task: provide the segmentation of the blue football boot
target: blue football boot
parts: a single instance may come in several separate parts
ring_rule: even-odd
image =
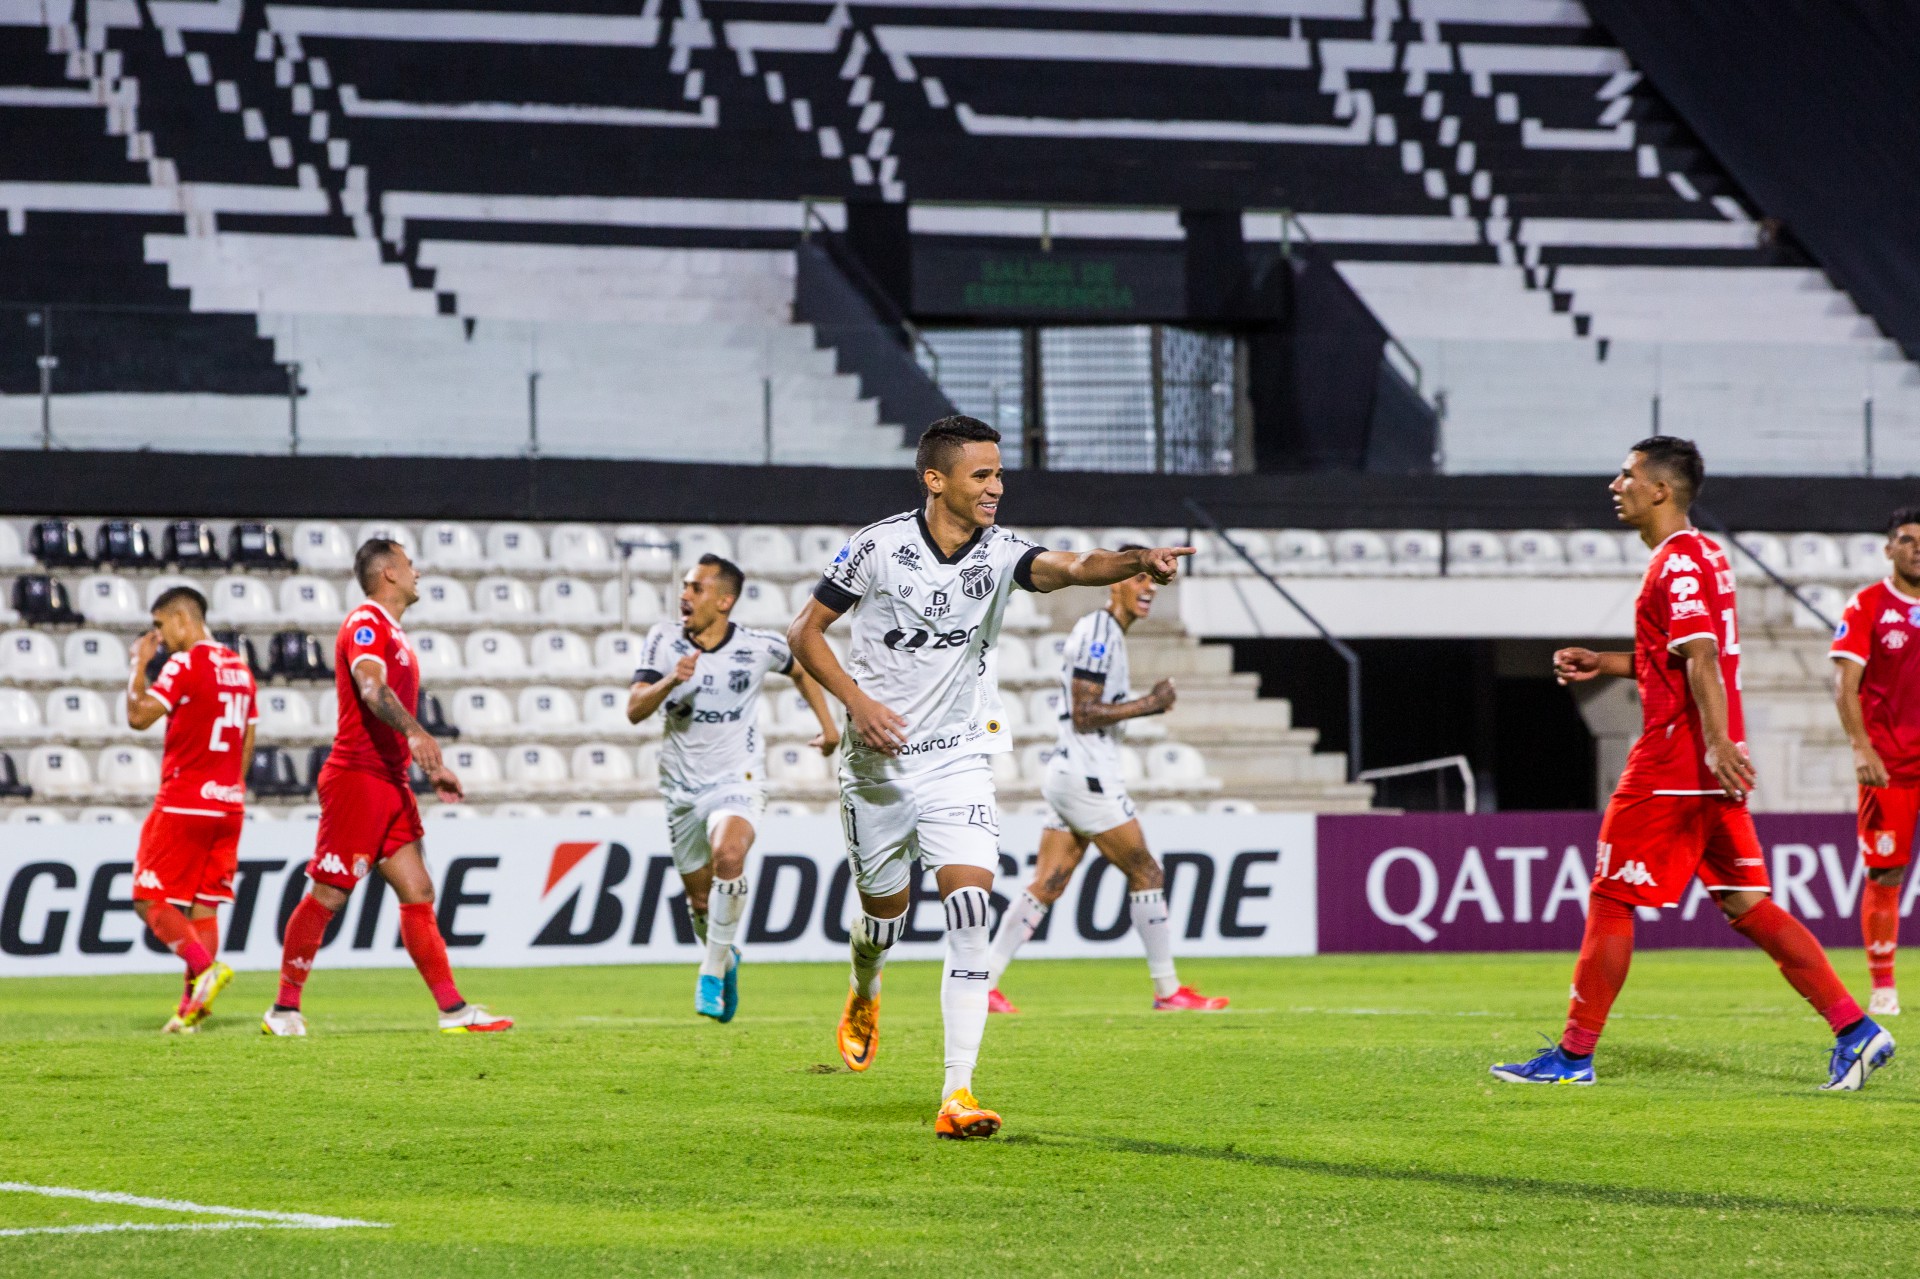
[[[720,977],[701,973],[698,978],[696,993],[696,1012],[700,1015],[724,1022],[732,1015],[725,996],[725,981]]]
[[[1828,1081],[1819,1087],[1824,1091],[1860,1091],[1873,1073],[1891,1060],[1895,1052],[1895,1042],[1890,1034],[1871,1018],[1864,1018],[1850,1032],[1837,1037],[1830,1059],[1830,1072]]]
[[[1502,1081],[1512,1083],[1551,1084],[1591,1086],[1596,1078],[1591,1056],[1577,1061],[1569,1058],[1557,1043],[1551,1043],[1527,1062],[1500,1064],[1490,1067],[1490,1073]]]

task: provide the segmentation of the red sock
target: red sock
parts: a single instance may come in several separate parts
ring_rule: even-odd
[[[219,948],[219,926],[217,914],[203,917],[190,917],[190,921],[195,931],[197,938],[210,956],[217,955]]]
[[[1561,1044],[1563,1051],[1579,1056],[1591,1054],[1598,1042],[1613,1003],[1627,977],[1632,956],[1634,932],[1634,915],[1631,906],[1596,894],[1591,899],[1581,951],[1573,975],[1573,991]]]
[[[1765,899],[1732,922],[1732,927],[1760,947],[1776,962],[1788,982],[1820,1013],[1836,1033],[1862,1018],[1863,1013],[1834,971],[1822,947],[1805,926],[1770,899]]]
[[[437,924],[432,903],[403,903],[400,908],[400,931],[403,942],[413,962],[428,986],[433,998],[442,1011],[451,1011],[464,1003],[453,980],[444,942]]]
[[[309,894],[302,898],[292,913],[286,926],[280,988],[276,1001],[277,1006],[296,1009],[300,1007],[303,988],[334,913]]]
[[[148,928],[175,954],[185,962],[190,978],[196,977],[212,964],[212,958],[196,936],[192,924],[185,915],[167,902],[154,902],[149,905],[146,921]]]
[[[1875,989],[1895,987],[1894,971],[1899,926],[1900,884],[1883,884],[1867,878],[1862,887],[1861,924],[1871,982]]]

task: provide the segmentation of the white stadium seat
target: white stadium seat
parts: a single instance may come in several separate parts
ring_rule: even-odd
[[[664,618],[665,611],[660,590],[652,583],[636,577],[629,579],[626,616],[622,619],[621,610],[620,584],[617,578],[608,582],[602,592],[602,612],[609,622],[623,625],[628,629],[642,631]]]
[[[371,521],[360,525],[354,547],[356,554],[359,546],[377,538],[397,542],[406,552],[411,560],[417,553],[417,541],[412,531],[402,523],[391,521]]]
[[[1027,746],[1018,752],[1018,768],[1021,784],[1039,787],[1045,780],[1055,749],[1052,743],[1041,743]]]
[[[1443,541],[1437,531],[1412,529],[1395,531],[1387,537],[1395,574],[1406,576],[1438,575],[1442,554]]]
[[[1795,601],[1792,607],[1792,622],[1798,628],[1824,632],[1830,630],[1829,622],[1837,622],[1847,602],[1850,593],[1829,583],[1808,583],[1798,586],[1799,593],[1811,608]],[[1827,621],[1823,621],[1820,614],[1824,614]]]
[[[76,687],[62,687],[52,690],[47,696],[45,707],[45,720],[49,733],[55,736],[100,736],[110,732],[115,722],[110,716],[105,698],[92,689]]]
[[[346,571],[352,568],[357,546],[349,541],[348,534],[339,524],[329,521],[307,521],[296,525],[289,552],[305,571]]]
[[[1280,575],[1315,575],[1331,572],[1333,565],[1331,545],[1326,536],[1316,530],[1286,529],[1274,533],[1271,539],[1272,552],[1270,570]]]
[[[803,611],[812,597],[820,578],[816,575],[800,579],[789,586],[787,594],[787,603],[791,616],[796,616]]]
[[[634,776],[633,758],[630,748],[603,742],[583,744],[573,750],[570,765],[571,777],[584,789],[620,789],[630,785]]]
[[[660,730],[660,718],[657,714],[637,726],[628,723],[625,715],[630,691],[624,686],[600,685],[587,690],[582,697],[582,725],[597,732],[616,732],[629,735],[644,732],[657,734]]]
[[[522,726],[533,731],[550,731],[571,729],[579,724],[579,711],[571,693],[564,689],[548,685],[534,685],[520,690],[517,701],[518,720]]]
[[[1218,788],[1219,780],[1208,776],[1204,759],[1197,750],[1184,744],[1164,741],[1146,750],[1145,773],[1156,785],[1186,789],[1203,789]],[[1122,747],[1123,757],[1131,748]]]
[[[1146,780],[1146,772],[1142,757],[1141,751],[1133,746],[1122,745],[1117,748],[1116,755],[1121,767],[1122,782],[1130,787],[1138,786]]]
[[[656,525],[628,524],[617,527],[614,537],[616,559],[623,556],[631,573],[656,577],[667,576],[673,571],[673,560],[668,535]],[[622,544],[630,549],[621,551]]]
[[[797,539],[798,570],[815,578],[825,570],[848,540],[849,530],[824,526],[809,526],[801,531]]]
[[[1029,732],[1038,732],[1050,737],[1056,736],[1057,722],[1049,721],[1043,725],[1030,725],[1024,704],[1016,698],[1004,699],[998,716],[1003,731],[1010,732],[1017,737],[1025,735]]]
[[[614,809],[608,804],[598,801],[573,801],[560,807],[554,815],[564,818],[587,819],[607,819],[616,817]]]
[[[530,664],[536,672],[565,676],[578,676],[590,673],[594,667],[592,650],[585,639],[578,634],[568,630],[550,629],[538,632],[530,639],[528,647]]]
[[[443,749],[443,757],[462,782],[464,788],[471,791],[498,786],[502,780],[500,760],[494,751],[484,746],[459,743]]]
[[[776,690],[769,689],[762,704],[774,708],[776,724],[783,735],[804,738],[809,738],[820,732],[820,726],[811,706],[797,688],[786,687]],[[829,708],[834,705],[829,697]]]
[[[1735,535],[1739,545],[1734,546],[1734,540],[1723,534],[1709,533],[1709,538],[1720,546],[1728,556],[1737,577],[1763,580],[1767,577],[1761,563],[1783,577],[1790,569],[1786,544],[1782,538],[1772,533],[1741,532]]]
[[[32,567],[34,561],[25,552],[17,529],[10,523],[0,522],[0,569],[24,569]]]
[[[1214,537],[1214,572],[1218,575],[1251,575],[1255,566],[1266,567],[1273,561],[1274,551],[1271,537],[1263,530],[1248,528],[1234,528],[1226,531],[1226,536],[1245,551],[1252,561],[1252,565],[1222,538]]]
[[[794,616],[788,610],[784,590],[773,584],[756,579],[749,579],[745,584],[730,616],[737,624],[773,630],[783,634]]]
[[[599,529],[587,524],[571,523],[554,526],[550,536],[550,557],[553,565],[569,572],[603,573],[615,568],[613,553],[606,537]]]
[[[1063,526],[1047,529],[1038,540],[1039,545],[1054,550],[1077,554],[1097,548],[1098,544],[1090,530]]]
[[[427,807],[423,815],[426,820],[467,820],[476,819],[484,815],[470,804],[451,804],[437,803]]]
[[[803,744],[773,746],[766,751],[769,780],[787,787],[809,787],[826,785],[830,776],[826,760],[817,750]]]
[[[99,806],[84,808],[78,815],[77,819],[80,824],[101,825],[127,825],[136,824],[143,820],[125,808],[109,806]]]
[[[407,621],[431,624],[463,621],[472,618],[472,609],[466,586],[453,578],[435,575],[423,575],[418,582],[418,599],[408,610]]]
[[[179,587],[188,587],[199,592],[205,597],[208,593],[205,583],[184,575],[163,573],[147,580],[144,593],[144,606],[139,621],[146,621],[154,601],[167,591]]]
[[[80,579],[71,595],[71,604],[93,624],[139,624],[149,621],[149,611],[144,597],[129,579],[113,574],[91,574]]]
[[[1538,575],[1557,575],[1564,572],[1566,559],[1564,546],[1557,534],[1539,530],[1522,530],[1508,535],[1506,542],[1506,554],[1509,565],[1516,572]]]
[[[69,635],[64,642],[64,664],[69,676],[76,679],[124,679],[128,673],[129,656],[126,645],[117,637],[104,631],[82,630]]]
[[[61,663],[59,649],[51,636],[43,632],[22,629],[8,631],[0,635],[0,675],[17,680],[41,680],[60,677]]]
[[[60,809],[43,806],[24,806],[11,810],[8,820],[11,824],[26,825],[49,825],[66,824],[67,818]]]
[[[598,634],[593,643],[593,667],[601,673],[629,681],[637,666],[644,639],[642,635],[632,631],[609,631]]]
[[[1014,635],[1002,634],[994,647],[997,676],[1001,681],[1012,682],[1028,681],[1039,676],[1032,648],[1025,639]]]
[[[482,567],[485,559],[479,537],[468,524],[443,520],[423,527],[417,565],[439,571],[460,570],[470,571]]]
[[[516,785],[539,789],[549,789],[565,785],[569,780],[567,761],[554,746],[535,743],[523,743],[506,749],[506,773],[508,781]]]
[[[272,809],[266,808],[258,804],[254,804],[247,807],[244,813],[244,820],[250,822],[278,821],[279,817]]]
[[[19,740],[40,737],[44,721],[39,701],[23,689],[0,687],[0,738]]]
[[[1627,565],[1622,561],[1620,537],[1612,532],[1596,530],[1578,530],[1569,534],[1566,542],[1568,566],[1574,573],[1593,574],[1619,574],[1627,571]]]
[[[1886,535],[1878,533],[1849,534],[1842,540],[1847,567],[1856,578],[1866,579],[1884,576],[1888,571],[1888,563],[1885,557]]]
[[[1787,538],[1788,561],[1795,580],[1841,580],[1847,577],[1845,556],[1840,541],[1829,535],[1818,533],[1798,533]]]
[[[499,523],[488,528],[485,541],[487,562],[491,567],[509,569],[531,569],[544,568],[547,564],[547,555],[541,536],[532,526],[522,523]]]
[[[93,789],[92,769],[85,755],[70,746],[41,746],[28,751],[24,779],[37,796],[52,798],[83,798]]]
[[[464,660],[458,641],[444,632],[435,629],[409,633],[409,640],[419,660],[422,679],[458,676],[464,671]]]
[[[468,735],[496,735],[513,727],[515,723],[514,709],[508,697],[499,690],[480,686],[467,686],[459,689],[444,707],[450,721]]]
[[[813,811],[810,805],[792,800],[773,800],[766,805],[765,812],[767,816],[785,818],[811,816]]]
[[[1011,814],[1038,818],[1044,821],[1051,820],[1055,816],[1051,806],[1045,799],[1030,799],[1012,804],[1005,810]],[[995,758],[1006,758],[1004,755]]]
[[[1391,573],[1391,556],[1386,539],[1379,534],[1368,530],[1341,530],[1329,538],[1335,570],[1341,574],[1367,576]]]
[[[1167,544],[1143,529],[1128,527],[1116,527],[1103,530],[1095,544],[1106,549],[1117,549],[1123,545],[1131,544],[1150,548]]]
[[[1230,798],[1209,800],[1205,810],[1208,815],[1257,815],[1260,811],[1259,806],[1252,801]]]
[[[523,581],[514,578],[494,576],[481,579],[474,586],[473,604],[476,616],[487,621],[512,624],[524,622],[533,618],[537,612],[535,597],[530,587]]]
[[[331,623],[337,626],[345,614],[338,591],[331,581],[317,577],[296,574],[281,583],[279,594],[279,615],[289,621],[317,625]]]
[[[527,665],[525,653],[519,639],[511,633],[492,629],[481,629],[473,632],[468,636],[465,647],[466,670],[472,675],[514,675],[524,673]]]
[[[625,809],[623,815],[628,818],[656,825],[663,825],[666,819],[666,811],[664,802],[658,799],[644,799],[631,802]]]
[[[286,810],[284,820],[291,822],[309,822],[318,823],[321,815],[320,806],[316,803],[306,803],[292,806]]]
[[[147,796],[157,791],[161,778],[159,758],[154,752],[140,747],[116,746],[101,750],[98,760],[98,782],[103,789],[116,795]]]
[[[594,588],[580,577],[550,577],[542,582],[538,595],[538,612],[544,620],[578,624],[595,624],[604,620],[603,608]]]
[[[315,725],[330,735],[335,731],[338,721],[338,699],[336,689],[331,683],[320,689],[315,698]]]
[[[492,817],[510,819],[544,819],[547,815],[546,810],[539,805],[527,802],[508,802],[496,806],[491,813]]]
[[[1189,801],[1170,799],[1157,799],[1146,802],[1141,809],[1142,814],[1148,816],[1189,817],[1197,815],[1199,810]]]
[[[1034,593],[1014,588],[1010,593],[1001,624],[1006,629],[1020,631],[1033,631],[1044,630],[1048,623],[1036,604]]]
[[[259,735],[267,737],[305,733],[315,727],[312,707],[304,694],[288,688],[268,687],[259,691],[257,701]]]
[[[744,528],[738,538],[736,562],[749,578],[761,576],[788,577],[800,571],[801,565],[792,540],[783,528],[766,526]]]
[[[1038,673],[1050,679],[1056,678],[1064,665],[1070,633],[1055,631],[1036,636],[1032,641],[1032,651],[1034,667]]]
[[[730,560],[734,560],[734,550],[731,540],[723,530],[713,525],[688,525],[680,528],[674,535],[678,545],[678,552],[675,558],[676,571],[681,572],[695,564],[702,555],[711,553]]]
[[[1497,574],[1507,572],[1506,547],[1496,534],[1478,530],[1456,530],[1446,533],[1448,570],[1450,574],[1462,576]]]
[[[209,596],[209,621],[219,625],[241,627],[271,624],[279,615],[271,590],[266,582],[258,578],[229,574],[216,580]]]
[[[1617,535],[1624,569],[1633,574],[1643,574],[1651,558],[1651,549],[1636,531]]]
[[[1063,692],[1056,684],[1034,689],[1026,698],[1024,704],[1026,723],[1036,732],[1057,732],[1061,722],[1060,716],[1067,709]]]

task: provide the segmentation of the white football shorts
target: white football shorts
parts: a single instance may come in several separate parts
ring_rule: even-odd
[[[1064,830],[1084,839],[1091,839],[1135,820],[1135,809],[1122,783],[1118,779],[1083,776],[1071,767],[1064,754],[1056,754],[1050,764],[1042,788],[1043,796],[1053,810],[1054,818],[1045,824],[1047,829]]]
[[[928,870],[960,864],[998,872],[999,834],[996,798],[989,759],[983,754],[966,754],[936,767],[904,777],[884,779],[856,778],[841,772],[841,816],[848,857],[856,887],[869,896],[886,896],[907,888],[916,856]]]
[[[735,780],[715,784],[694,792],[670,791],[665,795],[671,851],[676,869],[684,876],[711,864],[713,835],[722,820],[737,816],[757,828],[766,803],[764,789],[758,783]]]

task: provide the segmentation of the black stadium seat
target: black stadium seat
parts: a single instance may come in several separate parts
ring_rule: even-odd
[[[166,563],[184,568],[203,567],[209,568],[222,567],[226,563],[219,553],[213,533],[198,520],[178,520],[168,524],[163,535],[162,558]]]
[[[39,625],[76,625],[84,621],[84,617],[72,608],[68,594],[63,584],[43,574],[23,574],[14,581],[11,600],[12,607],[27,623]]]
[[[245,659],[257,680],[264,680],[267,676],[267,672],[260,664],[255,647],[251,639],[237,630],[216,630],[211,633],[216,642],[230,649]]]
[[[21,782],[13,759],[6,752],[0,752],[0,797],[13,798],[31,798],[33,788]]]
[[[331,753],[331,744],[323,744],[312,748],[308,753],[306,775],[316,787],[322,769]]]
[[[100,564],[124,568],[154,568],[158,562],[148,533],[144,525],[138,520],[115,519],[102,522],[96,533],[95,558]]]
[[[457,738],[460,734],[459,728],[448,721],[441,703],[434,694],[421,689],[419,695],[417,719],[423,728],[436,738]]]
[[[90,566],[91,562],[86,552],[84,536],[77,525],[68,520],[53,519],[36,522],[31,532],[29,549],[34,558],[47,567],[73,568]]]
[[[294,630],[276,632],[270,643],[268,672],[269,676],[293,680],[316,681],[332,679],[332,672],[326,663],[319,641],[307,632]]]
[[[284,798],[303,797],[311,793],[312,785],[301,780],[294,758],[289,752],[277,746],[256,746],[247,786],[260,798]]]
[[[279,531],[272,524],[257,522],[242,522],[234,525],[229,535],[228,559],[231,564],[274,569],[292,569],[297,565],[285,551]]]
[[[433,786],[417,763],[409,764],[409,783],[412,790],[416,795],[424,795],[433,792]]]

